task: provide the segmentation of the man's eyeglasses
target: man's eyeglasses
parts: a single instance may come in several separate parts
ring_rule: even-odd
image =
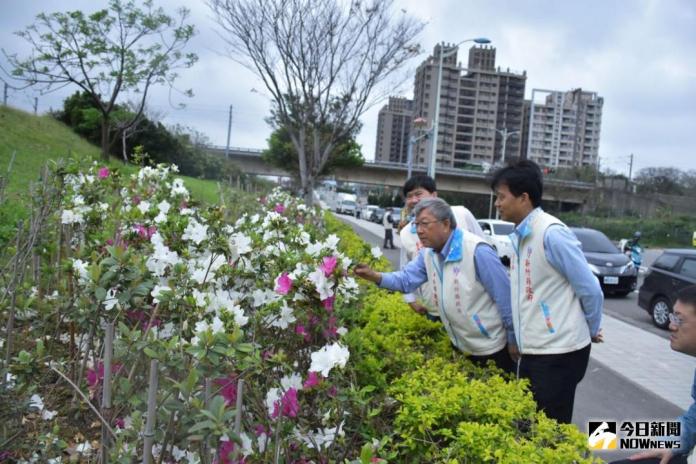
[[[439,222],[443,222],[440,220],[435,220],[433,221],[424,221],[414,222],[414,226],[417,228],[424,227],[426,228],[431,224]]]
[[[670,313],[669,316],[669,320],[671,324],[675,324],[674,325],[679,327],[680,326],[683,324],[683,320],[680,317],[673,313]]]

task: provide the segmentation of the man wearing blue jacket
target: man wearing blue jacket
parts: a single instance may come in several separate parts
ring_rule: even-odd
[[[415,258],[399,272],[379,273],[362,264],[356,266],[354,272],[358,276],[376,283],[381,287],[405,293],[411,292],[423,285],[428,285],[433,303],[453,345],[481,365],[491,359],[502,369],[513,373],[513,365],[509,352],[516,351],[510,312],[510,289],[508,276],[495,251],[481,237],[459,228],[452,209],[446,202],[438,198],[429,198],[420,201],[415,208],[415,226],[423,246]]]
[[[588,364],[591,342],[602,342],[600,327],[603,303],[603,294],[597,278],[592,274],[577,238],[560,220],[542,210],[541,205],[543,186],[541,169],[533,162],[526,159],[497,170],[490,184],[497,196],[495,204],[502,219],[515,223],[515,228],[511,238],[515,254],[511,260],[510,275],[512,317],[519,353],[512,355],[518,363],[518,376],[529,379],[531,390],[539,407],[549,417],[563,423],[571,423],[576,387],[584,376]]]

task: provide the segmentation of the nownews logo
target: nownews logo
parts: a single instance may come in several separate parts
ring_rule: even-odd
[[[679,421],[627,421],[621,422],[621,426],[617,435],[617,422],[602,421],[588,423],[588,445],[591,450],[602,450],[625,449],[633,450],[650,449],[671,449],[680,447],[680,432],[681,425]]]

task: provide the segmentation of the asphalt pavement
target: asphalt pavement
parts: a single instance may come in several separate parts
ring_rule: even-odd
[[[637,291],[624,298],[606,298],[603,325],[605,343],[593,344],[589,366],[584,379],[578,386],[572,422],[581,430],[586,432],[588,421],[604,420],[620,422],[624,420],[668,420],[676,417],[691,404],[690,390],[696,359],[673,351],[669,347],[668,332],[654,326],[647,312],[637,306]],[[365,240],[374,245],[382,246],[383,226],[348,216],[337,215],[354,229]],[[595,455],[606,460],[620,459],[632,453],[623,451],[595,452]],[[382,250],[395,269],[398,268],[400,249]],[[659,254],[661,250],[647,250],[644,256],[644,266],[649,266]],[[400,246],[397,238],[394,245]]]

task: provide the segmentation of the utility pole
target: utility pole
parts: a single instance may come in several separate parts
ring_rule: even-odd
[[[628,181],[630,182],[632,178],[632,173],[634,158],[634,156],[631,152],[630,157],[629,166],[629,170]]]
[[[34,102],[33,107],[34,111],[34,115],[37,115],[38,103],[38,97],[34,97]]]
[[[233,114],[233,105],[230,105],[229,108],[228,128],[227,135],[227,141],[225,153],[225,159],[229,159],[230,138],[231,134],[231,129]]]

